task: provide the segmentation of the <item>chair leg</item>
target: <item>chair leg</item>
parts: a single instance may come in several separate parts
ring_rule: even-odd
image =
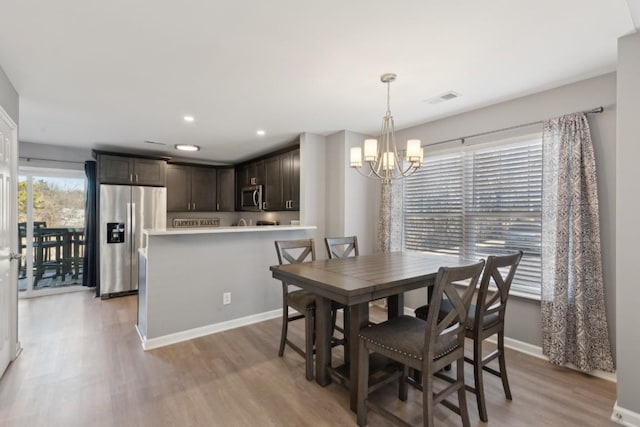
[[[306,373],[306,377],[309,381],[313,380],[313,355],[315,323],[315,319],[314,312],[313,308],[307,308],[305,316],[305,357]]]
[[[350,323],[349,319],[350,315],[349,307],[345,306],[343,309],[343,317],[344,343],[343,347],[344,351],[344,359],[346,365],[350,363],[349,339]]]
[[[408,389],[407,380],[409,373],[409,368],[405,365],[403,365],[401,369],[401,375],[399,379],[399,400],[404,401],[406,401],[408,396]]]
[[[366,426],[367,422],[367,413],[366,400],[368,396],[369,358],[369,352],[365,345],[364,341],[360,339],[358,344],[359,348],[358,355],[358,368],[357,401],[357,424],[361,427]]]
[[[421,373],[422,379],[422,385],[423,393],[422,391],[423,405],[423,423],[425,427],[434,427],[434,412],[433,389],[433,374],[429,370],[429,366],[426,366],[423,362],[423,368]]]
[[[333,335],[336,329],[337,317],[337,310],[333,309],[331,311],[331,333],[333,337]]]
[[[487,422],[488,418],[486,409],[486,405],[484,393],[483,381],[482,338],[478,336],[475,336],[473,342],[473,362],[475,390],[476,397],[479,416],[482,421]]]
[[[464,382],[464,364],[465,362],[463,356],[457,360],[457,380],[460,384],[458,390],[458,405],[462,421],[463,427],[470,427],[470,422],[467,404],[466,399],[466,390]]]
[[[281,334],[281,338],[279,350],[278,355],[282,358],[284,351],[286,342],[288,327],[288,307],[285,300],[283,303],[282,329]]]
[[[502,382],[505,396],[508,400],[512,400],[512,397],[509,385],[507,374],[505,355],[504,346],[504,331],[500,331],[498,334],[498,342],[497,342],[499,354],[499,361],[500,375]]]

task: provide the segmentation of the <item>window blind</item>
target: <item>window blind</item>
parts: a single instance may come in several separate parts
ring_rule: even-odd
[[[461,254],[470,258],[484,258],[489,255],[499,255],[522,249],[524,254],[512,285],[513,290],[539,295],[541,279],[541,228],[542,150],[541,137],[496,145],[466,147],[458,153],[432,156],[426,159],[423,167],[405,181],[404,217],[405,245],[406,250]]]

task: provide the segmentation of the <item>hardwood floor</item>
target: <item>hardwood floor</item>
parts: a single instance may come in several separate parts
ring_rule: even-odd
[[[277,357],[280,328],[280,319],[269,321],[146,352],[142,350],[135,330],[136,296],[101,301],[94,298],[91,292],[81,292],[19,301],[20,337],[24,350],[0,381],[0,426],[344,426],[355,425],[355,414],[350,411],[347,390],[335,383],[324,388],[305,380],[303,358],[287,348],[284,358]],[[466,394],[473,426],[615,426],[609,420],[615,397],[615,384],[566,369],[557,368],[541,360],[509,350],[507,357],[513,401],[505,401],[499,378],[485,376],[489,423],[479,422],[474,394]],[[416,425],[421,425],[421,393],[411,389],[407,404],[398,401],[395,383],[374,393],[373,398],[398,408],[398,414]],[[460,426],[459,417],[440,406],[436,410],[437,426]],[[387,422],[375,414],[369,414],[369,426],[388,426]],[[290,333],[302,342],[302,328],[294,322]],[[468,380],[472,378],[472,369],[467,369]]]

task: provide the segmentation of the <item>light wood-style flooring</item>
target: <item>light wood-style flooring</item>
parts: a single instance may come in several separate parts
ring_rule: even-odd
[[[288,348],[283,359],[277,356],[281,320],[276,319],[147,352],[143,352],[134,328],[136,313],[136,296],[100,301],[89,291],[19,301],[19,334],[24,350],[0,381],[0,426],[92,426],[355,426],[355,414],[350,411],[347,390],[337,384],[322,387],[305,379],[303,359]],[[540,359],[509,351],[507,356],[513,401],[505,400],[499,379],[485,375],[489,420],[487,424],[479,421],[474,395],[467,393],[472,426],[518,427],[526,426],[615,426],[608,420],[615,400],[615,384],[570,370],[555,367]],[[407,405],[396,400],[396,385],[391,384],[372,395],[378,401],[386,401],[398,409],[398,414],[416,425],[421,425],[421,392],[411,389]],[[441,406],[436,409],[437,426],[460,426],[460,418]],[[369,414],[369,426],[388,426],[387,422],[375,414]],[[302,339],[302,329],[293,327],[294,338]],[[467,377],[471,379],[472,370],[468,364]]]

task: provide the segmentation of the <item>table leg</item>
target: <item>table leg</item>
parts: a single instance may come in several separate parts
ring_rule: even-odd
[[[351,410],[355,412],[357,409],[357,395],[358,373],[358,365],[359,339],[358,337],[360,329],[367,326],[369,321],[369,305],[367,301],[366,303],[350,306],[350,329],[349,333],[350,369],[349,376],[350,404]]]
[[[324,386],[329,385],[331,381],[329,373],[329,369],[331,361],[331,337],[332,333],[331,328],[331,300],[318,296],[316,298],[316,381],[319,385]]]
[[[393,295],[387,298],[388,314],[388,319],[395,318],[404,314],[404,293]]]

